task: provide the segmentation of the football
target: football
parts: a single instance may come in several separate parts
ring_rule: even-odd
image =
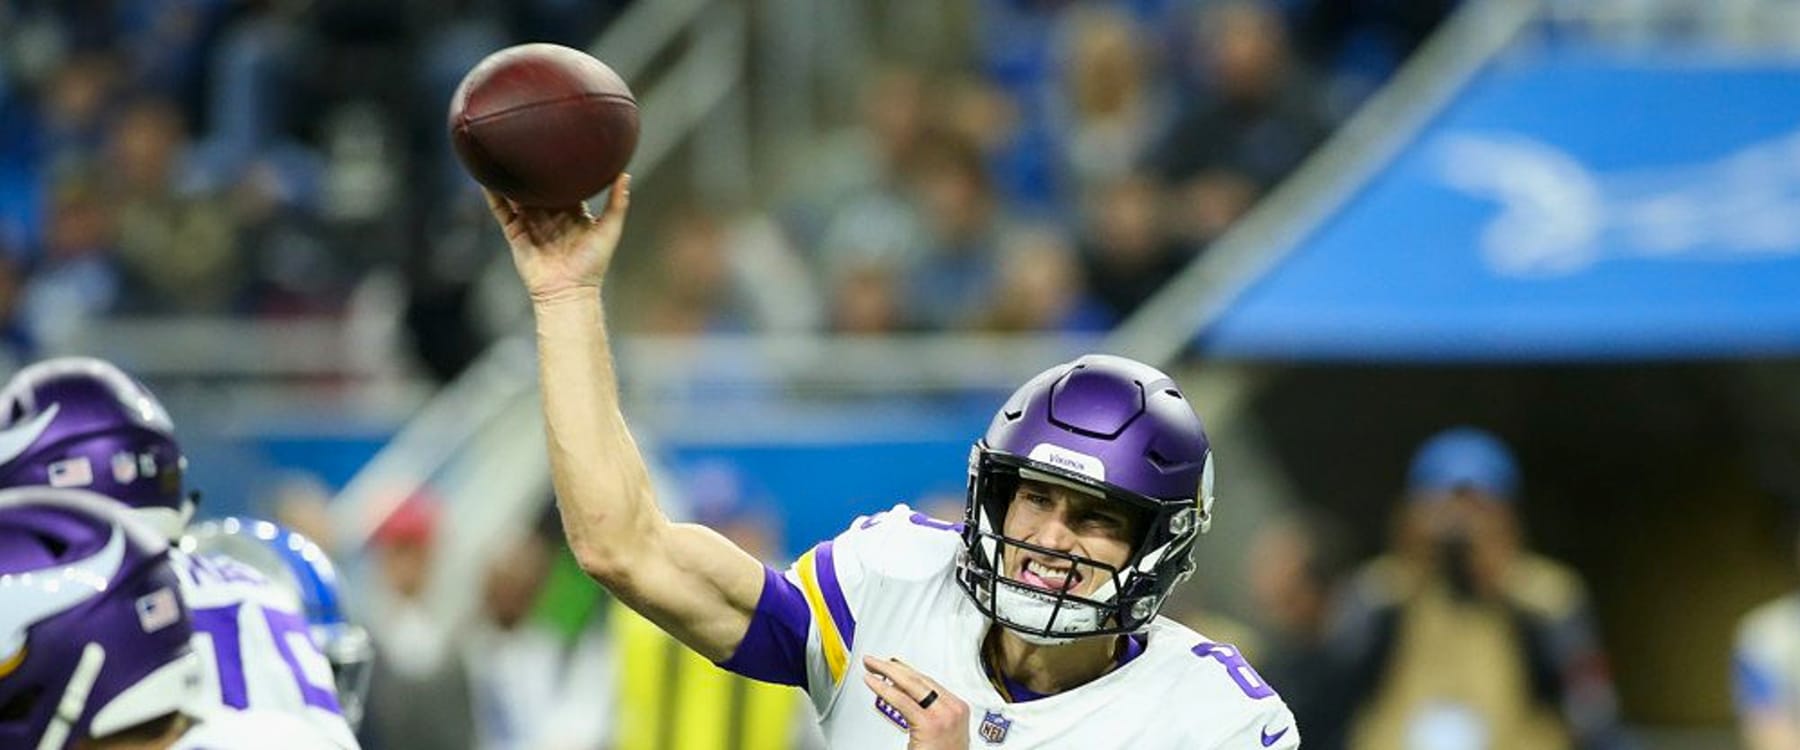
[[[566,207],[587,199],[609,186],[626,167],[637,143],[639,126],[637,102],[625,82],[609,67],[586,52],[554,44],[535,43],[510,47],[489,55],[466,74],[451,100],[448,121],[453,148],[464,167],[477,181],[523,205],[538,207]]]

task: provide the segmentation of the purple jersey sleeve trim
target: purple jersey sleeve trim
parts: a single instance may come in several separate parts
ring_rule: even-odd
[[[805,688],[807,681],[806,644],[811,621],[810,612],[803,593],[777,571],[765,565],[765,582],[745,636],[731,657],[717,665],[726,670],[752,679]]]
[[[1133,633],[1127,636],[1124,649],[1118,662],[1121,666],[1135,659],[1145,651],[1144,636],[1141,634]]]
[[[847,602],[836,572],[832,549],[832,542],[826,541],[818,546],[815,558],[820,587],[829,612],[841,635],[846,650],[852,650],[854,646],[854,635],[856,624]]]

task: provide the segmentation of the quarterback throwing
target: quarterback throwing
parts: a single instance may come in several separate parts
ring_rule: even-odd
[[[629,177],[620,177],[598,219],[582,208],[536,209],[488,196],[533,302],[546,426],[556,494],[571,548],[584,569],[626,603],[697,651],[740,675],[802,687],[817,707],[828,743],[843,748],[955,748],[976,747],[1298,748],[1300,735],[1285,704],[1231,645],[1216,642],[1157,615],[1169,592],[1192,572],[1191,548],[1212,521],[1212,456],[1201,422],[1172,380],[1152,367],[1118,357],[1092,355],[1049,369],[1024,385],[1003,405],[971,452],[966,514],[960,525],[929,518],[903,505],[853,522],[840,536],[816,546],[786,571],[773,571],[704,526],[671,523],[658,507],[645,466],[621,415],[599,291],[629,206]]]

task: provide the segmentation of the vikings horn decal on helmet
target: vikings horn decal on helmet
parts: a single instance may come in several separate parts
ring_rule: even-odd
[[[165,408],[148,389],[112,364],[95,358],[67,357],[38,362],[19,371],[0,392],[0,487],[45,486],[88,489],[133,507],[141,519],[172,539],[178,536],[192,514],[196,499],[183,491],[184,459]]]
[[[1011,396],[972,450],[959,583],[983,613],[1028,640],[1047,644],[1078,637],[1139,631],[1150,623],[1175,585],[1192,573],[1191,545],[1211,524],[1212,455],[1202,422],[1170,377],[1154,368],[1119,356],[1089,355],[1040,373]],[[1105,499],[1135,518],[1131,557],[1118,569],[1087,558],[1004,536],[1005,515],[1022,480],[1052,483]],[[1109,578],[1087,597],[1047,590],[1009,578],[1005,562],[1009,551],[1063,559],[1078,570],[1094,571]]]
[[[189,645],[193,632],[167,552],[167,542],[114,501],[83,491],[36,487],[0,490],[0,747],[57,750],[72,747],[82,738],[100,738],[177,712],[194,699],[201,673]]]
[[[307,537],[273,522],[247,518],[230,517],[197,524],[182,541],[182,548],[193,555],[221,555],[254,568],[272,582],[294,593],[304,612],[313,641],[331,664],[344,717],[353,729],[359,726],[368,690],[374,652],[372,642],[365,629],[349,621],[344,611],[336,569],[324,551]]]

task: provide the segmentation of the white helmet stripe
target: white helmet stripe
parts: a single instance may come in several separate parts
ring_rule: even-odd
[[[60,409],[60,404],[53,404],[24,424],[16,425],[0,431],[0,464],[9,463],[16,459],[35,443],[56,417]]]
[[[25,645],[26,631],[32,624],[72,608],[104,591],[122,564],[125,547],[123,532],[115,526],[107,544],[101,551],[85,559],[60,567],[0,575],[0,656],[11,656]]]
[[[97,643],[89,642],[85,647],[67,686],[58,703],[54,717],[41,739],[37,750],[57,750],[62,747],[73,726],[79,719],[84,710],[92,688],[99,678],[105,659],[105,649]]]

